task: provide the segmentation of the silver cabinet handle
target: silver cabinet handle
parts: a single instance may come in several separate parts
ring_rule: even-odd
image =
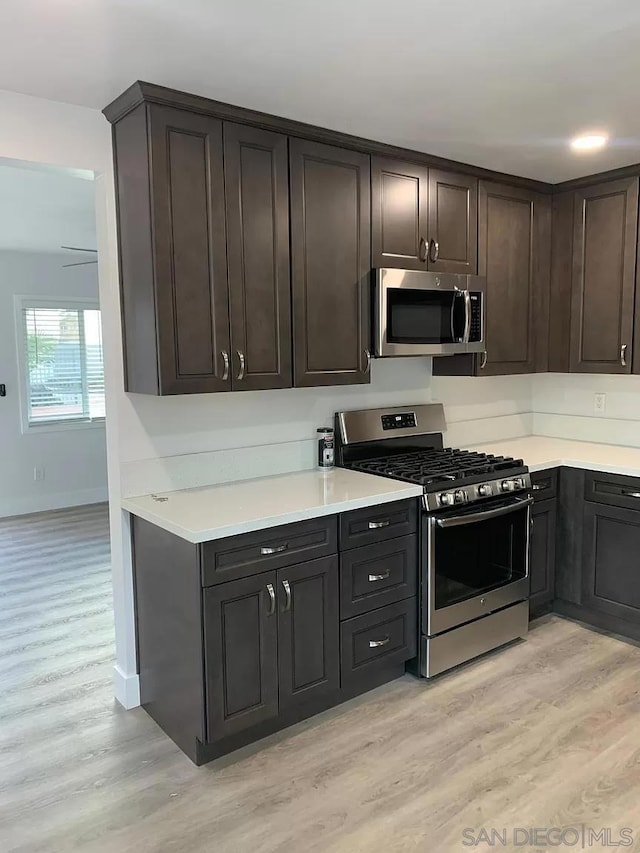
[[[243,351],[237,349],[237,354],[239,361],[239,369],[237,377],[236,376],[237,380],[243,380],[245,373],[245,357]]]
[[[634,498],[640,498],[640,492],[632,492],[624,491],[624,489],[622,493],[624,497],[625,496],[626,496]]]
[[[390,640],[389,634],[383,638],[378,640],[369,640],[369,648],[375,648],[383,646],[387,644]]]
[[[365,366],[364,373],[367,374],[370,372],[371,360],[371,354],[369,349],[365,347],[364,353],[366,362]]]
[[[534,483],[531,488],[535,491],[543,490],[547,488],[550,488],[550,483]]]
[[[270,606],[267,615],[272,617],[275,613],[276,605],[276,597],[274,588],[272,583],[268,583],[266,586],[269,595],[270,601]]]
[[[288,546],[288,542],[278,546],[262,546],[260,549],[260,554],[264,556],[280,553],[286,550]]]
[[[368,528],[371,530],[375,529],[379,529],[387,527],[391,524],[389,520],[383,520],[381,521],[368,521]]]
[[[439,257],[439,245],[438,241],[430,240],[429,258],[432,263],[437,262]]]
[[[378,574],[368,574],[368,581],[372,583],[387,579],[390,577],[390,570],[386,570],[385,572]]]
[[[291,589],[290,584],[288,580],[283,580],[282,583],[285,593],[286,598],[285,601],[285,605],[282,612],[288,612],[291,608]]]
[[[230,364],[229,355],[226,350],[222,350],[221,354],[222,356],[224,366],[222,378],[222,381],[227,381],[229,377]]]
[[[626,343],[621,346],[620,355],[620,362],[622,366],[627,366],[626,356],[627,348],[628,348]]]
[[[418,258],[421,262],[425,262],[427,259],[427,242],[422,235],[419,239],[419,249]]]
[[[487,352],[486,350],[482,352],[482,357],[480,365],[480,369],[484,369],[486,367],[487,361]]]

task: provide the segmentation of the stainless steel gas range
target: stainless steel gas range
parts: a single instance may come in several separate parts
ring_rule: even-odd
[[[336,441],[338,465],[423,486],[421,530],[420,587],[420,636],[419,672],[426,677],[433,676],[528,633],[529,543],[532,498],[529,471],[521,460],[443,447],[444,411],[441,403],[336,413]]]

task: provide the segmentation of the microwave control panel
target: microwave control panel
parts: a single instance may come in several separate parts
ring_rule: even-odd
[[[415,412],[405,412],[401,413],[381,415],[382,429],[387,430],[411,428],[415,428],[417,424]]]
[[[480,293],[470,293],[471,309],[471,320],[469,342],[478,342],[482,340],[482,330],[481,326],[482,310],[482,303]]]

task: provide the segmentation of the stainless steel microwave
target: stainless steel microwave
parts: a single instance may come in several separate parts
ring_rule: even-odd
[[[379,269],[375,271],[374,292],[374,327],[375,353],[377,357],[439,355],[481,352],[485,351],[485,279],[478,276],[389,269]]]

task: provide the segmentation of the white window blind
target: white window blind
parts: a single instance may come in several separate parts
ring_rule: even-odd
[[[104,418],[105,414],[103,352],[99,309],[80,307],[71,303],[57,307],[39,307],[35,305],[23,305],[21,309],[26,387],[27,420],[29,425],[69,422],[89,422]]]

